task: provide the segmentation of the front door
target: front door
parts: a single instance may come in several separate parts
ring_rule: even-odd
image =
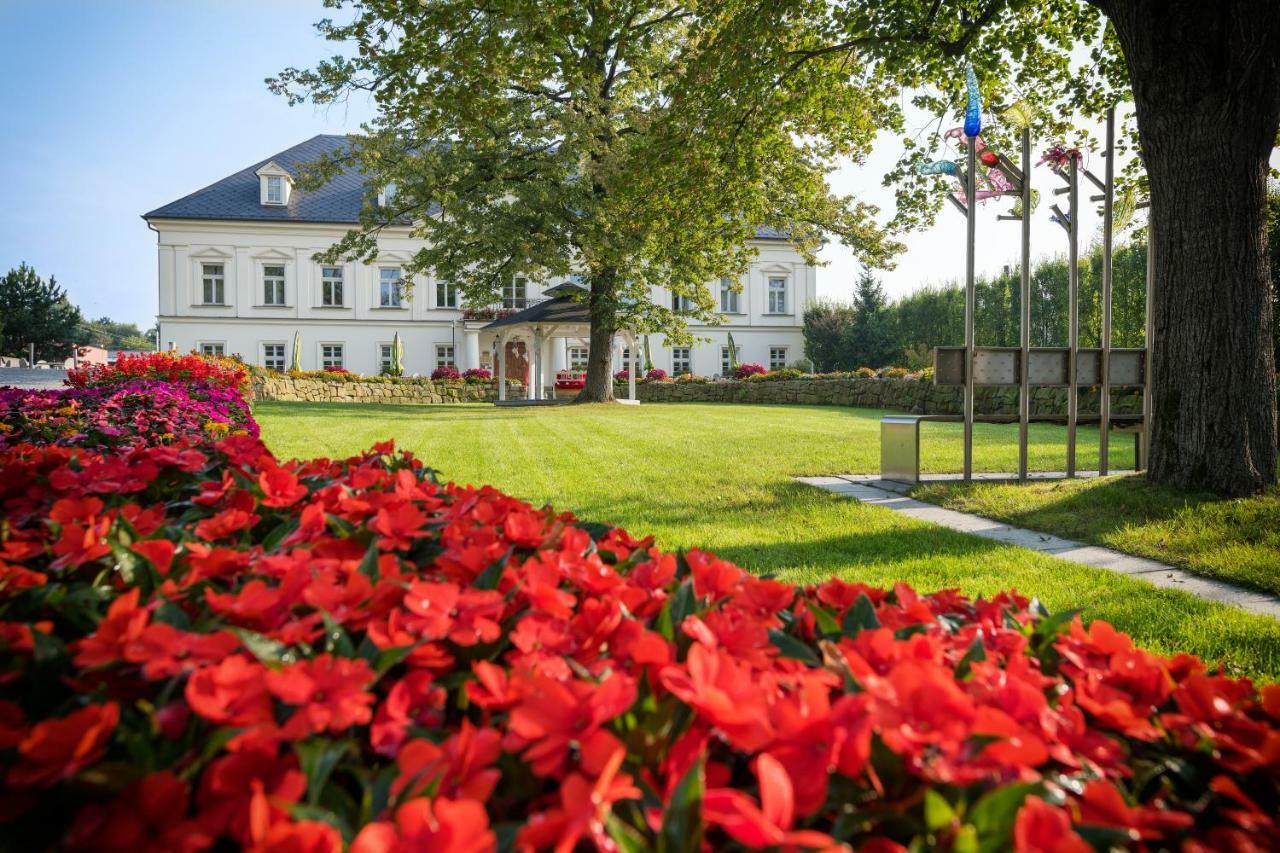
[[[525,341],[513,341],[507,343],[505,355],[506,367],[506,376],[508,380],[519,380],[527,387],[529,383],[529,372],[530,362]]]

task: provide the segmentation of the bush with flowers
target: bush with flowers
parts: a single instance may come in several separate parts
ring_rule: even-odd
[[[435,381],[456,382],[462,381],[462,374],[458,371],[456,367],[446,365],[437,368],[432,371],[430,378]]]
[[[762,365],[755,363],[741,363],[733,371],[733,379],[742,380],[754,375],[762,375],[768,372]]]
[[[202,382],[234,388],[247,393],[250,387],[250,368],[237,358],[203,356],[195,353],[181,354],[175,351],[162,351],[153,353],[123,354],[112,364],[87,364],[69,371],[66,382],[70,387],[79,388],[120,384],[142,380],[155,380],[180,384]]]
[[[1280,688],[1224,676],[1191,657],[1145,653],[1108,624],[1055,613],[1013,592],[975,601],[948,590],[923,596],[901,583],[888,590],[835,579],[803,587],[755,577],[707,552],[668,553],[624,531],[530,505],[489,488],[439,483],[423,463],[385,443],[349,460],[280,461],[250,434],[95,450],[33,441],[0,451],[0,786],[0,827],[30,849],[106,850],[250,848],[256,850],[391,851],[766,849],[1262,850],[1275,845],[1280,794]]]
[[[668,380],[668,375],[666,371],[660,368],[652,368],[645,373],[645,380],[651,382],[663,382]]]
[[[462,372],[461,378],[468,383],[486,383],[492,381],[493,375],[489,369],[485,368],[470,368]]]

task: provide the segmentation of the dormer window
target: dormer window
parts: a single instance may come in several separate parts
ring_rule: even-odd
[[[292,184],[292,178],[287,171],[274,162],[269,162],[258,169],[256,173],[260,180],[260,203],[265,206],[286,206],[289,202]]]
[[[389,206],[394,202],[397,190],[397,186],[395,182],[390,182],[378,193],[378,206],[384,208]]]

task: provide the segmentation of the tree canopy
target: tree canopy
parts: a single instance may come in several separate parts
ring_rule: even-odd
[[[76,343],[76,332],[82,321],[80,310],[70,303],[65,292],[52,276],[47,280],[41,278],[33,268],[24,263],[11,270],[0,280],[0,353],[7,355],[25,355],[30,344],[34,343],[37,358],[61,360],[70,356],[70,344]]]
[[[395,0],[328,0],[328,5],[353,12],[349,22],[322,21],[319,31],[348,50],[309,70],[289,69],[268,83],[294,101],[330,103],[362,89],[373,93],[379,114],[347,151],[316,165],[308,179],[319,182],[350,163],[360,166],[375,187],[395,186],[390,204],[367,204],[360,227],[335,246],[329,256],[370,257],[382,227],[406,221],[426,243],[407,266],[408,273],[427,272],[455,282],[472,305],[493,300],[516,273],[543,281],[579,272],[590,286],[593,324],[609,336],[620,324],[687,342],[689,320],[716,322],[718,308],[709,283],[744,273],[752,256],[749,241],[761,226],[783,232],[811,260],[827,234],[842,239],[869,263],[885,263],[893,250],[875,221],[874,207],[832,195],[825,176],[839,155],[863,156],[877,126],[870,97],[844,57],[816,58],[783,80],[778,77],[791,49],[814,43],[813,21],[788,18],[748,56],[736,56],[749,4],[716,0],[634,0],[618,3],[519,0],[482,6],[456,0],[409,4]],[[725,97],[750,107],[726,122],[711,120]],[[658,289],[686,298],[677,311]]]

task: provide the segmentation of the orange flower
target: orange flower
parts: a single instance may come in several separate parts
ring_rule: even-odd
[[[496,834],[489,828],[488,817],[481,803],[471,800],[454,801],[438,796],[434,801],[423,798],[412,800],[396,809],[394,822],[373,822],[366,825],[352,842],[349,853],[417,853],[422,850],[437,853],[492,853],[497,847]]]

